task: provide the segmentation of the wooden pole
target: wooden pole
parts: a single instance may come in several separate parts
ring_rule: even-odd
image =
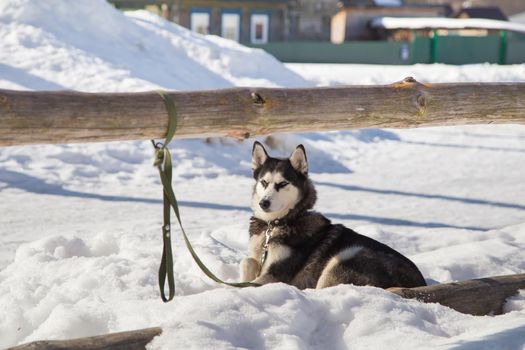
[[[357,86],[299,89],[267,88],[239,88],[219,90],[171,93],[177,107],[179,124],[176,137],[182,138],[220,136],[227,136],[241,139],[253,136],[282,132],[321,131],[360,128],[402,128],[432,126],[499,123],[516,123],[525,124],[525,83],[495,83],[421,84],[410,77],[400,82],[384,86]],[[144,140],[163,137],[166,132],[168,116],[160,96],[156,92],[133,93],[84,93],[69,91],[38,92],[0,90],[0,146],[48,143],[69,143],[132,140]]]
[[[503,305],[508,297],[515,295],[519,289],[525,289],[525,274],[512,275],[492,277],[470,280],[460,282],[434,285],[414,288],[390,288],[389,290],[405,298],[413,298],[423,302],[429,302],[442,304],[460,312],[475,315],[495,315],[503,313]]]

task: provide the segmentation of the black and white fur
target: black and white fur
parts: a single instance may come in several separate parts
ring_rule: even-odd
[[[426,285],[424,278],[416,266],[406,257],[389,247],[368,237],[359,234],[341,224],[333,224],[321,214],[311,210],[316,202],[316,191],[308,176],[308,165],[304,147],[300,144],[288,159],[270,158],[261,143],[255,141],[252,153],[252,167],[255,183],[251,203],[253,214],[250,224],[250,256],[241,261],[241,279],[261,284],[284,282],[300,288],[323,288],[340,284],[369,285],[383,288],[396,287],[413,287]],[[261,261],[266,234],[270,237],[268,242],[267,257],[261,267]]]

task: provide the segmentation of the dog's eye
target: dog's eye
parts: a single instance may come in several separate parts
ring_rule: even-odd
[[[284,181],[282,182],[281,182],[278,184],[277,185],[278,188],[283,188],[289,184],[288,182]]]
[[[265,180],[261,180],[261,183],[264,188],[265,188],[269,185],[268,184]]]

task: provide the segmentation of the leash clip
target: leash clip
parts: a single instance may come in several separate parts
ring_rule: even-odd
[[[265,232],[265,241],[263,247],[266,251],[268,248],[270,238],[271,240],[272,235],[273,227],[269,226]]]
[[[160,149],[165,147],[165,145],[161,142],[155,142],[155,140],[151,140],[151,142],[154,148],[156,149]]]
[[[165,151],[165,145],[161,142],[156,142],[152,139],[151,141],[155,150],[155,155],[154,166],[158,167],[162,164],[164,163]]]
[[[268,225],[268,226],[265,232],[265,239],[264,243],[262,247],[262,251],[260,264],[260,268],[259,275],[262,270],[262,268],[267,258],[268,254],[269,242],[272,237],[272,232],[274,227],[270,221],[269,220]]]

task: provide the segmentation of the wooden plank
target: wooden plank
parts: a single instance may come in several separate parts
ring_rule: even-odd
[[[389,290],[405,298],[411,298],[426,302],[438,303],[456,310],[463,313],[475,315],[495,315],[503,313],[503,306],[507,298],[516,294],[521,289],[525,289],[525,274],[518,274],[504,276],[490,277],[459,282],[435,285],[413,288],[390,288]]]
[[[410,77],[400,82],[384,86],[354,86],[302,89],[264,88],[240,88],[208,91],[180,92],[171,93],[178,109],[179,126],[175,137],[182,138],[220,136],[240,138],[283,132],[321,131],[360,128],[401,128],[452,125],[497,123],[525,123],[525,83],[495,83],[421,84]],[[0,146],[48,143],[68,143],[150,139],[164,137],[168,118],[162,101],[156,92],[132,93],[84,93],[69,91],[38,92],[0,90]]]
[[[90,337],[67,340],[51,340],[37,341],[9,348],[6,350],[64,350],[68,349],[75,350],[145,350],[148,343],[156,336],[161,334],[161,328],[156,327],[154,328],[141,329],[132,331],[122,332]]]

